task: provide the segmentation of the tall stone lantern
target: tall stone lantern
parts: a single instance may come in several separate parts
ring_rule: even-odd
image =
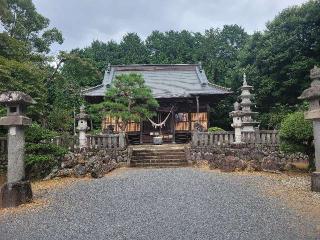
[[[86,130],[87,131],[89,129],[87,121],[89,119],[89,115],[85,113],[85,107],[83,104],[80,108],[80,112],[76,117],[76,118],[78,121],[78,125],[77,129],[79,132],[79,145],[80,149],[88,147],[87,146]]]
[[[0,104],[6,106],[7,110],[7,116],[0,118],[0,125],[4,126],[8,128],[8,160],[7,179],[7,183],[2,186],[0,190],[0,208],[14,207],[32,200],[32,191],[30,182],[25,180],[25,164],[24,160],[25,146],[25,127],[31,125],[31,119],[25,116],[27,106],[36,102],[28,95],[18,91],[12,91],[10,92],[2,93],[0,96]]]
[[[242,100],[240,104],[242,113],[242,132],[246,132],[250,133],[255,131],[255,126],[259,124],[259,123],[254,120],[253,117],[259,113],[251,111],[251,106],[255,104],[250,100],[255,96],[249,92],[253,89],[253,87],[247,84],[246,75],[245,73],[243,76],[243,85],[241,88],[242,92],[240,96],[241,100]]]
[[[311,87],[305,90],[299,98],[305,100],[309,101],[309,110],[305,114],[305,119],[312,120],[313,122],[314,141],[315,151],[315,161],[316,171],[312,174],[311,181],[311,190],[313,191],[320,192],[320,68],[315,66],[310,72],[310,77],[312,81]]]

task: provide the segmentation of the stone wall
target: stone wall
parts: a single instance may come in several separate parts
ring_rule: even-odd
[[[47,178],[48,179],[56,177],[82,177],[90,175],[91,177],[98,178],[103,177],[107,173],[118,167],[121,163],[129,161],[130,151],[129,149],[125,149],[121,150],[117,149],[110,149],[98,150],[92,149],[88,150],[84,149],[82,150],[68,153],[63,159],[61,165],[59,169],[54,169],[51,173]]]
[[[216,168],[225,171],[247,170],[252,171],[259,171],[263,170],[274,171],[278,171],[291,170],[296,166],[292,163],[308,163],[308,156],[302,153],[290,154],[285,154],[280,151],[278,146],[250,145],[233,146],[229,146],[207,147],[209,146],[201,147],[191,147],[188,153],[188,161],[189,161],[195,164],[202,164],[205,162],[209,164],[210,168]]]

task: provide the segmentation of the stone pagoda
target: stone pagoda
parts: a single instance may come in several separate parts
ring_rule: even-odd
[[[249,92],[253,89],[253,87],[247,84],[246,75],[245,73],[243,76],[243,85],[241,88],[242,93],[240,94],[241,101],[240,105],[241,109],[242,123],[242,127],[241,131],[244,132],[254,132],[255,130],[255,126],[256,126],[260,123],[255,121],[254,120],[254,116],[258,114],[259,113],[251,111],[251,106],[255,104],[250,100],[255,96]]]

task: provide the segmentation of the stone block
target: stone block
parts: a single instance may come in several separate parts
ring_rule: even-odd
[[[320,172],[313,172],[311,176],[311,191],[318,192],[320,192]]]
[[[82,177],[86,175],[87,171],[87,170],[86,166],[84,166],[80,164],[78,164],[78,165],[74,167],[74,173],[76,177]]]
[[[32,201],[32,192],[31,185],[29,181],[19,181],[21,182],[9,183],[8,183],[2,186],[0,190],[0,208],[5,208],[16,207],[22,204]]]

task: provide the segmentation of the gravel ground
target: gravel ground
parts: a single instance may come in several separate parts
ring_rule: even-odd
[[[48,202],[34,211],[21,211],[10,214],[6,213],[0,216],[0,240],[6,240],[33,239],[38,240],[55,239],[53,240],[87,239],[210,239],[317,239],[317,224],[304,216],[298,214],[279,199],[274,197],[268,197],[263,193],[260,182],[267,180],[258,175],[247,176],[208,171],[191,168],[173,168],[169,169],[121,169],[101,179],[91,180],[80,180],[62,188],[48,190],[43,197]]]

